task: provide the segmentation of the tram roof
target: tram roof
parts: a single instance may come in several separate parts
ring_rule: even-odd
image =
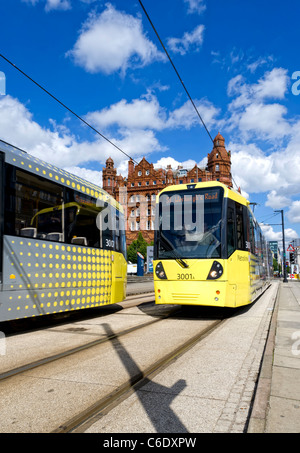
[[[180,190],[180,191],[192,189],[201,189],[217,187],[221,187],[224,189],[224,193],[225,197],[231,198],[236,201],[249,207],[249,202],[246,198],[241,195],[241,193],[218,181],[207,181],[205,182],[192,183],[171,185],[164,188],[158,195],[158,196],[165,192],[170,191],[176,191]]]
[[[44,161],[29,154],[25,151],[6,142],[0,139],[0,151],[5,152],[5,162],[9,163],[17,167],[34,174],[57,183],[63,186],[73,189],[90,196],[104,200],[123,212],[122,206],[110,195],[104,190],[102,188],[75,175]]]

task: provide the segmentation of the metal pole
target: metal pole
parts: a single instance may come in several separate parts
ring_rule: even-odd
[[[283,282],[288,282],[287,278],[286,265],[286,255],[285,242],[284,225],[284,214],[283,210],[278,210],[273,212],[281,212],[282,223],[282,227],[283,243],[283,259],[284,277]]]

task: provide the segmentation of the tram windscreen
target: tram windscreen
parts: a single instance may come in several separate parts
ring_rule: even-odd
[[[221,258],[221,230],[222,218],[223,190],[220,186],[215,188],[195,189],[165,192],[160,196],[158,209],[157,254],[159,259],[168,259],[189,258],[193,259],[202,258]]]

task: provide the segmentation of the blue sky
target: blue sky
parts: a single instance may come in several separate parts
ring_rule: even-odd
[[[220,130],[232,155],[232,171],[234,179],[251,201],[258,203],[254,212],[258,220],[266,222],[263,228],[268,240],[281,240],[281,226],[265,225],[281,223],[280,215],[273,217],[274,210],[284,209],[287,243],[300,235],[300,94],[299,28],[300,6],[299,0],[242,0],[142,0],[213,138]],[[179,163],[190,169],[196,163],[205,167],[207,154],[213,148],[210,138],[201,124],[161,47],[138,1],[64,0],[0,0],[0,52],[91,124],[137,161],[144,157],[159,167],[171,164],[175,169]],[[65,110],[0,57],[0,70],[5,76],[6,90],[0,97],[0,138],[14,144],[43,159],[99,184],[103,181],[101,171],[107,157],[112,156],[120,174],[127,173],[127,158]]]

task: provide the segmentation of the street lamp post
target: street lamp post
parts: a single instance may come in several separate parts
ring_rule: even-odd
[[[286,265],[286,256],[285,241],[284,224],[284,215],[283,210],[278,210],[273,212],[281,212],[282,223],[282,227],[283,245],[283,260],[284,266],[283,264],[284,272],[284,277],[283,282],[288,282],[287,278]]]

